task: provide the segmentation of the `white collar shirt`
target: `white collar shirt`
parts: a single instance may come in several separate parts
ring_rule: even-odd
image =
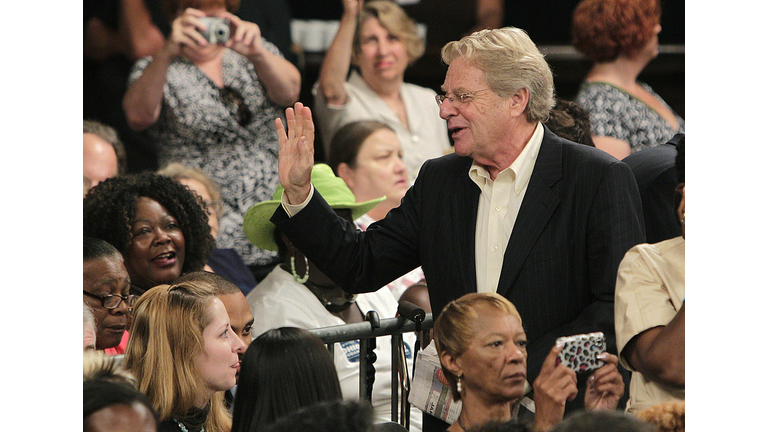
[[[497,290],[506,250],[512,231],[528,186],[544,135],[542,123],[538,123],[534,133],[520,154],[511,165],[500,172],[495,180],[491,179],[489,172],[481,165],[475,162],[470,167],[468,175],[481,191],[479,199],[477,214],[475,246],[475,259],[477,288],[477,292],[496,292]]]

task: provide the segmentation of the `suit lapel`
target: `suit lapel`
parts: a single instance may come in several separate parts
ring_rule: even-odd
[[[553,191],[552,187],[562,176],[562,152],[561,145],[555,141],[554,134],[545,128],[545,133],[526,192],[504,255],[504,260],[497,291],[501,295],[506,296],[538,238],[547,225],[552,214],[560,202],[559,196]]]
[[[465,288],[464,293],[477,292],[475,257],[475,246],[477,210],[480,191],[476,184],[470,179],[467,173],[471,164],[471,160],[457,182],[456,200],[451,217],[458,223],[456,252],[460,254],[461,270],[461,286]]]

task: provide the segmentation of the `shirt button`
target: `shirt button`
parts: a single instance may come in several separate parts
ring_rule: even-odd
[[[412,135],[412,140],[413,142],[418,143],[419,141],[419,136],[415,135]]]
[[[496,212],[500,212],[501,208],[502,207],[496,207],[495,210]]]
[[[492,251],[495,252],[499,249],[497,248],[499,247],[495,246],[493,248],[492,246]]]

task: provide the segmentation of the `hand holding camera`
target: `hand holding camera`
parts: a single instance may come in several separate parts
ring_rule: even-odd
[[[259,26],[253,23],[242,20],[237,16],[227,12],[222,15],[222,18],[229,20],[232,32],[229,39],[226,43],[225,46],[244,56],[252,60],[261,55],[264,51],[262,41],[261,32]]]
[[[206,17],[199,18],[204,25],[205,29],[198,29],[199,32],[209,44],[213,44],[224,45],[230,38],[230,23],[228,19],[217,17]]]

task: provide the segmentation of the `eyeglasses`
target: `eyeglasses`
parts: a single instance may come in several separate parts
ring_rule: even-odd
[[[452,105],[457,100],[463,105],[471,102],[475,98],[477,94],[492,89],[482,89],[476,91],[470,92],[466,92],[459,94],[453,93],[453,96],[448,96],[452,94],[450,93],[441,95],[441,94],[436,95],[435,99],[439,107],[447,99]]]
[[[115,309],[120,305],[121,301],[125,301],[127,305],[131,308],[135,305],[138,298],[138,296],[134,295],[130,295],[124,296],[111,294],[101,295],[97,295],[84,290],[83,289],[83,294],[98,299],[101,303],[103,307],[109,310]]]

